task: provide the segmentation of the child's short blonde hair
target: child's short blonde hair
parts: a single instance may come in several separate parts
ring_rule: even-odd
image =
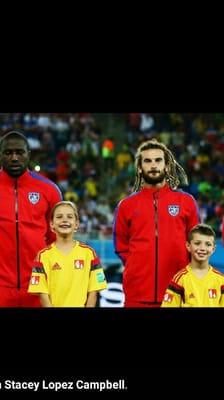
[[[59,206],[65,205],[69,206],[73,209],[76,219],[79,220],[78,210],[76,205],[73,202],[69,201],[61,201],[57,203],[56,203],[51,211],[51,220],[53,220],[55,211]]]

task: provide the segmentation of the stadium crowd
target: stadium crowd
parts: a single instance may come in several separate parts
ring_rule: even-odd
[[[184,167],[189,179],[189,185],[182,189],[192,194],[198,202],[202,222],[209,224],[215,230],[217,237],[221,237],[221,226],[224,213],[224,113],[106,113],[0,113],[0,126],[1,136],[11,129],[22,129],[27,137],[32,153],[32,161],[30,168],[48,177],[58,184],[62,191],[65,200],[71,200],[76,202],[80,211],[80,235],[86,235],[92,238],[110,238],[112,233],[112,225],[115,206],[119,200],[131,192],[134,181],[134,155],[140,143],[150,138],[155,137],[167,145],[175,155],[177,160]]]

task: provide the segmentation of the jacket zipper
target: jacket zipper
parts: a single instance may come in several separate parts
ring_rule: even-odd
[[[157,193],[155,193],[153,194],[154,202],[154,208],[155,226],[155,288],[154,297],[156,304],[158,301],[157,294],[158,276],[158,198]]]
[[[19,248],[19,230],[18,211],[18,193],[17,178],[15,181],[14,193],[15,191],[15,208],[16,226],[16,252],[17,270],[17,288],[20,289],[21,282],[20,281],[20,267]]]

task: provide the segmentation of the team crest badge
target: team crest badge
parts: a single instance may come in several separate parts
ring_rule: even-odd
[[[84,260],[79,260],[81,259],[77,260],[74,260],[74,265],[75,269],[82,269],[84,266]]]
[[[172,294],[168,292],[166,292],[163,299],[164,302],[171,303],[173,298],[173,294]]]
[[[40,277],[38,276],[32,276],[31,279],[30,283],[32,284],[30,285],[38,285],[39,283]]]
[[[40,198],[40,193],[36,192],[32,192],[28,193],[28,195],[29,201],[33,204],[35,204],[39,202]]]
[[[217,290],[215,289],[210,289],[208,290],[209,298],[217,298]]]
[[[169,205],[168,207],[168,211],[171,216],[177,216],[179,214],[180,208],[178,205]]]

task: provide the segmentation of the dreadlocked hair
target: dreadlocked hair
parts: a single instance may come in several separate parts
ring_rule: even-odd
[[[138,148],[135,159],[135,166],[136,176],[133,189],[133,192],[139,191],[143,187],[144,183],[144,179],[139,171],[139,167],[141,166],[142,157],[141,152],[145,150],[154,149],[159,149],[164,152],[165,162],[167,169],[166,176],[166,180],[168,184],[172,189],[176,189],[180,183],[184,185],[188,185],[188,178],[184,170],[181,166],[175,159],[172,153],[163,143],[159,142],[155,139],[152,139],[142,143]]]

